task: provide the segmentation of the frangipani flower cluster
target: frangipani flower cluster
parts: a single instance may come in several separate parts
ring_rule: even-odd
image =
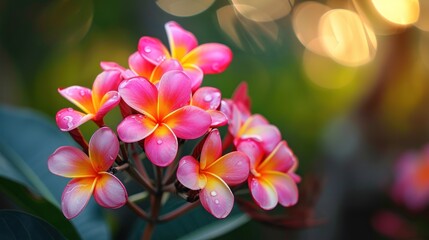
[[[170,52],[158,39],[144,36],[139,40],[138,51],[130,55],[127,68],[113,62],[101,62],[102,71],[94,82],[92,90],[84,87],[74,86],[58,90],[61,94],[77,106],[82,112],[68,108],[59,111],[56,118],[58,127],[63,131],[68,131],[84,151],[71,146],[59,147],[48,159],[49,169],[55,174],[72,179],[64,191],[62,201],[63,214],[68,218],[74,218],[81,212],[92,194],[101,207],[118,208],[126,204],[150,224],[170,220],[171,216],[160,216],[161,201],[165,193],[195,193],[199,200],[188,203],[171,215],[177,216],[189,210],[196,204],[200,204],[216,218],[226,218],[234,206],[235,191],[247,189],[257,205],[266,210],[273,209],[276,205],[291,206],[298,201],[297,183],[300,179],[295,173],[297,159],[281,136],[277,127],[271,124],[261,115],[251,113],[247,85],[241,84],[231,99],[222,99],[221,90],[211,87],[201,87],[204,75],[221,73],[228,67],[232,59],[232,52],[227,46],[217,43],[198,44],[195,36],[174,22],[168,22],[166,27],[170,48]],[[150,214],[128,197],[126,188],[114,174],[119,171],[125,171],[142,186],[142,191],[147,191],[151,199]],[[88,146],[78,127],[90,120],[94,121],[99,128],[91,138]],[[117,126],[106,126],[103,120],[104,116],[115,107],[119,107],[123,118]],[[198,142],[192,153],[183,152],[182,147],[189,139]],[[155,167],[147,170],[143,161],[149,161]],[[223,139],[218,128],[225,128],[227,132]]]

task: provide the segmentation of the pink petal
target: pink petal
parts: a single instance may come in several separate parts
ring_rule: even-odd
[[[177,60],[171,59],[167,59],[155,67],[150,76],[150,81],[155,84],[159,82],[161,78],[164,74],[165,73],[172,70],[183,70],[182,66]]]
[[[228,216],[232,209],[234,204],[234,197],[230,189],[226,183],[221,179],[215,176],[210,174],[206,174],[207,179],[207,183],[205,187],[201,190],[199,195],[201,203],[206,210],[210,213],[217,218],[224,218]]]
[[[183,70],[186,75],[190,78],[191,82],[191,86],[192,92],[195,92],[201,85],[203,80],[204,74],[202,70],[197,66],[192,64],[185,64],[187,65],[183,65]]]
[[[232,59],[232,53],[230,49],[226,46],[222,44],[216,43],[206,43],[208,44],[203,44],[195,48],[184,57],[181,61],[183,65],[190,64],[194,64],[201,68],[205,74],[214,74],[223,72],[229,65]]]
[[[204,174],[200,174],[200,169],[199,162],[196,160],[191,156],[184,156],[180,161],[178,166],[177,173],[177,177],[178,181],[184,185],[186,187],[193,190],[197,190],[203,188],[206,184],[206,179]]]
[[[222,154],[222,143],[219,131],[217,129],[213,129],[208,135],[206,139],[205,140],[203,147],[201,151],[200,162],[201,169],[205,170],[205,169],[213,164]]]
[[[276,191],[273,185],[261,178],[249,177],[248,183],[252,196],[255,201],[262,209],[266,210],[270,210],[274,208],[277,204],[278,200],[278,196]]]
[[[155,85],[154,85],[147,80],[140,77],[136,77],[125,81],[120,84],[119,89],[119,93],[122,99],[132,108],[138,111],[143,114],[151,116],[152,118],[157,116],[157,111],[158,91]]]
[[[61,109],[56,115],[56,122],[58,126],[61,131],[69,131],[74,129],[78,127],[84,123],[94,118],[94,114],[85,114],[75,110],[71,108],[64,108],[66,109]]]
[[[248,94],[248,87],[246,82],[241,82],[237,88],[235,90],[233,94],[232,101],[236,104],[240,111],[241,112],[247,114],[249,117],[250,115],[250,109],[251,103],[250,98]]]
[[[117,130],[120,139],[123,141],[128,143],[140,141],[150,135],[157,127],[157,123],[150,118],[146,116],[139,114],[134,114],[136,115],[131,115],[127,117],[118,125]]]
[[[264,152],[259,145],[255,142],[251,140],[246,140],[240,142],[237,147],[237,150],[242,152],[246,154],[248,156],[250,165],[250,169],[256,170],[255,169],[260,166],[259,165],[261,161],[264,156]]]
[[[89,157],[93,166],[94,170],[97,172],[103,171],[107,171],[111,167],[117,156],[119,152],[119,142],[116,135],[110,128],[106,127],[102,127],[95,132],[92,136],[89,142]]]
[[[137,77],[141,76],[139,75],[133,71],[129,69],[127,69],[122,73],[122,77],[126,80],[136,77]],[[146,77],[142,76],[140,77],[142,77],[146,79]],[[147,79],[149,79],[148,77]]]
[[[251,139],[261,144],[264,151],[268,153],[272,151],[281,140],[281,136],[280,132],[277,127],[273,125],[269,125],[262,122],[257,122],[264,119],[255,116],[251,116],[245,123],[241,129],[240,129],[238,134],[240,139]],[[239,142],[235,142],[236,145]]]
[[[184,139],[194,139],[200,137],[207,132],[211,124],[211,118],[209,114],[203,110],[199,108],[192,106],[185,106],[175,111],[169,115],[164,119],[164,123],[168,125],[173,131],[177,137]]]
[[[95,80],[93,84],[92,92],[92,96],[95,110],[99,110],[98,109],[102,104],[102,100],[107,93],[113,91],[117,92],[119,84],[122,80],[121,72],[117,71],[104,71],[98,75]]]
[[[177,139],[173,132],[165,125],[159,125],[153,133],[145,139],[144,145],[147,157],[154,164],[158,166],[163,167],[168,166],[172,162],[173,162],[176,156],[178,148],[178,144]]]
[[[198,45],[197,40],[194,35],[190,32],[184,29],[178,24],[175,22],[171,21],[165,24],[165,26],[170,46],[171,54],[172,52],[172,57],[179,60]]]
[[[291,206],[297,203],[298,199],[298,189],[296,184],[292,178],[289,175],[278,172],[269,172],[263,174],[263,176],[265,180],[271,183],[274,187],[276,191],[278,196],[278,200],[281,205],[286,207]]]
[[[111,70],[122,72],[125,71],[125,68],[121,66],[115,62],[111,62],[104,61],[100,62],[100,65],[102,69],[106,71]]]
[[[87,204],[92,194],[95,184],[95,178],[77,178],[70,181],[66,186],[63,192],[62,197],[61,206],[63,213],[67,219],[71,219],[77,216],[83,209]]]
[[[144,58],[143,58],[139,52],[136,52],[129,56],[128,62],[130,69],[138,75],[147,79],[150,79],[152,72],[155,67],[155,65]]]
[[[147,60],[152,63],[152,64],[157,65],[166,59],[170,59],[170,55],[167,49],[160,40],[150,37],[141,37],[139,41],[138,46],[138,50],[141,55]]]
[[[119,179],[113,175],[109,173],[105,172],[100,174],[97,180],[94,191],[94,198],[98,204],[102,206],[102,207],[115,209],[123,206],[126,202],[128,197],[126,189]]]
[[[211,127],[220,127],[225,125],[228,123],[228,119],[226,115],[223,112],[215,110],[208,110],[207,113],[209,113],[211,117],[212,123],[211,122]]]
[[[218,159],[205,169],[205,171],[212,173],[220,178],[230,185],[237,185],[243,182],[248,178],[249,174],[249,160],[247,156],[241,152],[235,151],[227,154]]]
[[[193,95],[192,101],[192,105],[199,107],[205,110],[217,110],[220,104],[221,100],[221,93],[219,89],[211,87],[202,87],[197,90]]]
[[[159,118],[161,119],[170,113],[184,106],[189,104],[191,99],[191,87],[189,77],[181,71],[169,71],[163,75],[160,82],[158,87],[159,91],[159,101],[158,99],[159,109]]]
[[[48,159],[48,167],[50,171],[54,174],[61,176],[70,178],[83,177],[87,177],[96,176],[97,172],[94,171],[91,163],[88,156],[79,149],[71,146],[62,146],[57,149]]]
[[[59,93],[68,100],[74,104],[87,114],[90,113],[95,113],[95,110],[93,104],[92,97],[92,93],[90,89],[84,87],[78,86],[73,86],[66,88],[62,89],[58,89]]]
[[[261,164],[258,168],[257,166],[258,171],[262,172],[267,171],[276,171],[286,173],[291,169],[294,164],[296,160],[291,150],[287,145],[285,141],[281,141],[269,155]]]
[[[101,119],[110,111],[119,104],[120,100],[121,100],[118,92],[116,91],[112,91],[105,94],[100,103],[100,104],[99,108],[95,117],[95,119]]]

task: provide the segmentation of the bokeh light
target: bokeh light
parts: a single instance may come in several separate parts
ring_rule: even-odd
[[[425,0],[421,0],[420,3],[420,12],[418,20],[415,24],[416,27],[423,31],[429,31],[429,1]]]
[[[371,0],[374,6],[381,16],[382,16],[387,20],[395,24],[403,25],[407,25],[415,23],[419,17],[419,13],[420,9],[418,0]]]
[[[199,14],[209,8],[214,2],[214,0],[197,0],[199,1],[191,0],[157,0],[156,2],[159,7],[166,12],[172,15],[180,17],[188,17]]]
[[[240,14],[249,19],[258,22],[265,22],[270,21],[277,20],[284,17],[288,15],[292,8],[295,0],[290,0],[286,1],[282,0],[263,0],[265,1],[257,0],[230,0],[235,8]]]

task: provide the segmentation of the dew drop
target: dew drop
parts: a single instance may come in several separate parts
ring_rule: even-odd
[[[219,205],[218,204],[220,203],[218,199],[215,199],[215,204]]]
[[[159,139],[158,141],[157,139],[157,144],[160,145],[164,142],[163,141]]]
[[[134,115],[131,116],[132,119],[136,119],[136,116]]]
[[[84,90],[80,90],[80,93],[79,91],[80,96],[84,97],[86,93],[85,92]]]
[[[159,63],[160,63],[165,60],[165,56],[160,56],[155,60]]]
[[[213,100],[213,97],[211,95],[207,95],[204,97],[204,101],[207,102],[209,102]]]
[[[67,111],[72,112],[74,110],[71,108],[67,108]]]
[[[220,72],[220,67],[218,63],[214,63],[212,66],[212,70],[216,72]]]
[[[66,116],[64,118],[63,116],[63,120],[66,122],[68,129],[69,129],[73,127],[73,118],[70,116]]]
[[[210,195],[214,197],[217,196],[217,192],[215,191],[211,191]]]
[[[147,45],[144,49],[144,50],[146,53],[150,53],[152,51],[150,47],[148,46]]]

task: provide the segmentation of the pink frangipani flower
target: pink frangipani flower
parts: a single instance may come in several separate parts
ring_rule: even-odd
[[[58,90],[61,95],[81,109],[84,112],[77,111],[71,108],[66,108],[59,111],[56,116],[56,122],[61,131],[69,131],[74,129],[91,119],[99,125],[103,125],[103,117],[121,101],[117,90],[118,86],[122,79],[120,70],[110,70],[104,71],[98,75],[93,84],[92,90],[88,88],[79,86],[73,86]]]
[[[249,189],[256,203],[262,208],[266,210],[272,209],[279,203],[285,207],[293,205],[298,201],[298,191],[296,183],[290,173],[296,164],[296,158],[288,146],[285,141],[281,141],[270,154],[266,155],[259,145],[255,141],[248,140],[240,143],[238,150],[246,153],[250,160],[250,173],[248,180]]]
[[[87,204],[93,193],[97,203],[106,208],[118,208],[124,205],[127,200],[127,193],[125,187],[115,176],[108,172],[116,158],[119,151],[119,143],[115,134],[108,127],[102,127],[94,133],[89,142],[89,156],[82,152],[81,150],[71,146],[64,146],[57,149],[48,159],[48,167],[51,172],[57,175],[69,178],[73,178],[67,185],[62,195],[62,200],[61,204],[63,213],[67,219],[75,218],[83,209]]]
[[[177,153],[178,147],[178,142],[177,138],[186,139],[194,139],[199,137],[207,132],[211,124],[211,118],[209,114],[203,110],[197,107],[189,105],[191,100],[191,89],[189,77],[181,71],[169,71],[163,75],[157,86],[145,79],[140,77],[132,78],[123,82],[119,88],[119,92],[123,100],[131,107],[140,113],[131,115],[125,118],[117,127],[118,134],[121,140],[125,142],[136,142],[144,139],[144,148],[147,156],[151,162],[158,166],[164,167],[170,164],[174,159]]]
[[[222,144],[219,132],[216,128],[209,133],[201,152],[200,162],[191,156],[185,156],[180,160],[177,172],[177,179],[186,187],[193,190],[201,190],[199,196],[202,206],[215,217],[220,218],[225,218],[231,212],[234,202],[234,197],[228,185],[236,185],[245,181],[249,174],[249,167],[248,158],[243,152],[234,151],[222,156]]]
[[[175,22],[171,21],[165,25],[166,30],[170,47],[170,53],[161,41],[155,38],[145,36],[140,39],[138,46],[138,51],[142,57],[156,66],[160,64],[167,59],[176,59],[183,67],[183,71],[190,77],[192,89],[194,91],[201,85],[204,74],[215,74],[223,72],[228,66],[232,59],[232,52],[227,46],[217,43],[207,43],[198,46],[197,40],[192,33],[187,31]],[[134,62],[140,61],[140,56],[135,56]]]
[[[219,89],[211,87],[201,87],[193,94],[192,105],[199,107],[209,113],[211,117],[212,121],[211,127],[218,127],[226,125],[228,123],[228,119],[226,115],[222,112],[218,110],[220,106],[221,100],[221,93]]]

